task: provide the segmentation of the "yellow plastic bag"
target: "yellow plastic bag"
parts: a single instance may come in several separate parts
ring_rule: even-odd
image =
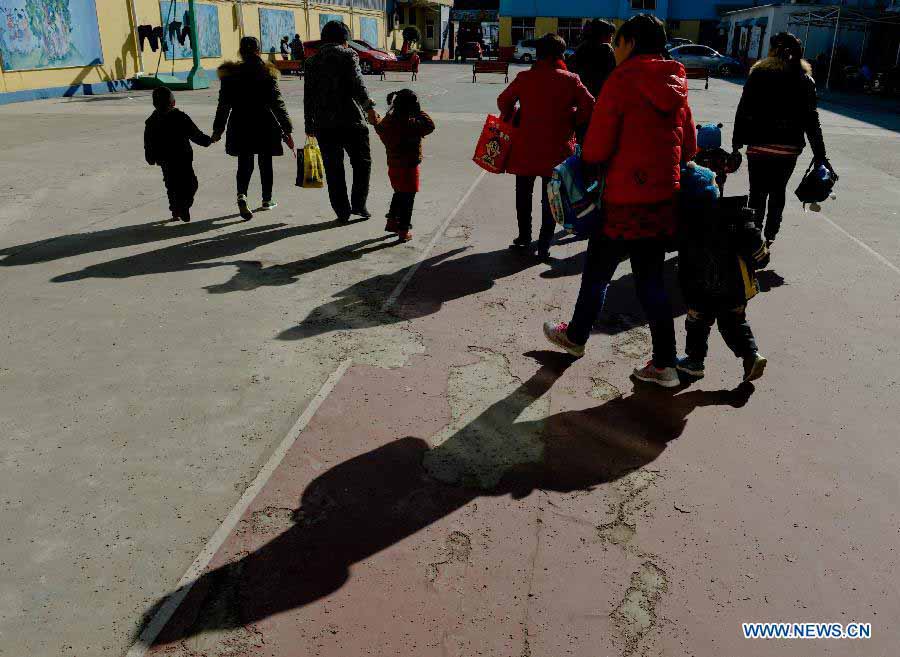
[[[324,164],[319,146],[315,137],[309,137],[304,147],[298,154],[298,174],[297,186],[305,188],[322,188],[325,184],[325,175]]]

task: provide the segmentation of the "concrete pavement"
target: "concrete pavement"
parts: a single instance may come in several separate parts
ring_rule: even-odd
[[[0,107],[6,151],[0,245],[5,307],[1,370],[4,486],[0,654],[123,654],[224,520],[234,525],[160,636],[154,655],[891,655],[898,638],[895,585],[898,483],[896,326],[900,257],[896,189],[898,133],[891,117],[822,113],[831,159],[842,176],[837,198],[820,217],[790,204],[764,294],[751,303],[750,318],[771,367],[753,391],[734,391],[740,367],[714,336],[708,378],[672,396],[632,385],[627,374],[647,355],[648,339],[624,264],[586,357],[575,363],[545,350],[539,323],[545,318],[567,319],[576,293],[583,241],[558,245],[550,267],[517,258],[505,249],[514,224],[512,179],[479,175],[468,159],[480,124],[501,85],[469,85],[464,67],[427,67],[417,87],[440,127],[429,141],[414,243],[388,247],[377,221],[334,227],[323,193],[292,189],[290,160],[277,162],[278,210],[242,224],[232,216],[233,159],[197,148],[201,191],[192,225],[153,224],[167,215],[159,175],[140,161],[140,130],[149,102],[143,96]],[[740,637],[740,622],[752,620],[872,621],[870,641],[748,642]],[[740,88],[714,80],[709,91],[693,90],[690,101],[699,119],[729,122]],[[212,119],[213,93],[179,94],[179,102],[203,127]],[[379,153],[371,209],[386,208],[389,191]],[[299,122],[298,84],[286,82],[289,105]],[[371,82],[377,99],[407,83]],[[747,189],[743,171],[728,181],[729,194]],[[319,404],[298,433],[297,419],[312,401]],[[391,309],[381,306],[403,284]]]

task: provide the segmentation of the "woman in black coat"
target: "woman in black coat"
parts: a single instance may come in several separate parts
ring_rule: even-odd
[[[732,145],[735,152],[746,144],[750,187],[750,204],[757,212],[757,225],[761,230],[765,219],[764,237],[771,244],[779,230],[786,199],[786,187],[807,139],[812,149],[814,161],[828,165],[817,108],[816,85],[811,75],[811,67],[802,57],[802,45],[797,36],[784,32],[771,37],[769,56],[753,65],[746,82],[736,114]]]
[[[277,205],[272,197],[273,178],[272,157],[283,155],[282,140],[293,150],[292,125],[278,85],[279,70],[261,59],[259,41],[253,37],[243,37],[240,42],[239,52],[242,62],[226,62],[219,67],[218,72],[221,82],[218,105],[213,128],[213,140],[217,141],[225,133],[227,154],[238,157],[237,184],[237,199],[240,215],[245,219],[253,218],[247,200],[248,186],[254,170],[254,157],[258,158],[262,190],[262,210],[269,210]]]

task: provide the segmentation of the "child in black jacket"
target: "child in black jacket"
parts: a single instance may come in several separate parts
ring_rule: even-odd
[[[207,148],[212,142],[211,137],[201,132],[188,115],[175,108],[175,100],[173,92],[165,86],[154,89],[152,97],[155,110],[145,123],[144,143],[145,157],[148,164],[161,166],[173,220],[191,221],[190,212],[198,186],[198,182],[193,169],[193,153],[190,141]]]
[[[767,246],[755,221],[755,213],[748,205],[748,196],[719,198],[712,171],[697,167],[693,170],[708,177],[709,194],[706,198],[686,198],[688,190],[685,181],[682,188],[679,255],[679,279],[687,308],[685,357],[679,360],[676,369],[695,378],[703,377],[711,327],[717,322],[722,337],[735,355],[743,360],[745,383],[761,377],[768,361],[760,354],[746,314],[746,304],[758,291],[755,271],[768,263]]]

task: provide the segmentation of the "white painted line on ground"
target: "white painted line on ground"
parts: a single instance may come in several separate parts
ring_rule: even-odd
[[[174,593],[168,597],[144,629],[138,639],[128,652],[126,657],[144,657],[164,627],[240,520],[250,505],[262,489],[321,405],[336,386],[353,361],[347,357],[328,378],[278,446],[247,489],[180,580]]]
[[[900,268],[885,257],[876,251],[871,247],[854,236],[824,214],[821,214],[822,218],[841,233],[877,259],[883,264],[898,274],[900,274]]]
[[[427,258],[453,220],[470,197],[487,172],[482,170],[435,233],[426,247],[421,253],[415,264],[409,269],[382,306],[382,311],[386,311],[394,304],[426,258]]]

